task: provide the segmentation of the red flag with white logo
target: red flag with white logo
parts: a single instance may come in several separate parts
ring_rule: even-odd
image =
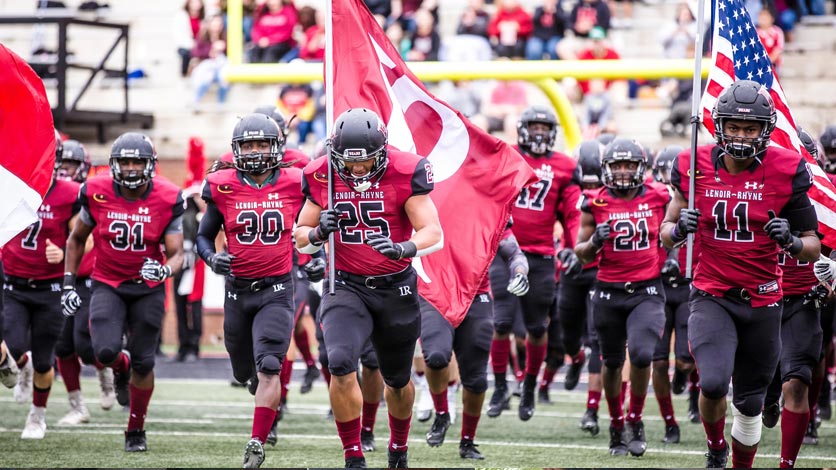
[[[42,81],[25,61],[0,43],[0,122],[0,140],[3,144],[4,151],[0,153],[0,186],[3,190],[3,196],[0,200],[0,247],[28,226],[38,220],[37,212],[51,183],[55,156],[55,136],[51,111]]]
[[[349,108],[363,107],[376,111],[387,124],[390,146],[426,157],[433,165],[435,188],[430,195],[438,209],[444,236],[444,248],[430,255],[414,259],[413,264],[419,275],[419,292],[456,327],[462,321],[496,252],[501,234],[510,214],[511,204],[523,187],[538,180],[533,171],[510,145],[486,133],[469,122],[463,115],[430,94],[405,64],[362,0],[331,1],[331,14],[327,21],[326,68],[326,86],[330,121]]]

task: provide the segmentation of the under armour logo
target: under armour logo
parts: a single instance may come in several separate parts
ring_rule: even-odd
[[[488,295],[486,294],[480,294],[479,299],[480,303],[489,303],[490,300]]]
[[[638,210],[640,211],[645,210],[649,210],[649,203],[641,203],[639,204],[638,205]]]
[[[650,295],[658,295],[657,289],[656,286],[648,286],[646,289],[647,294]]]
[[[145,215],[149,214],[149,208],[147,207],[139,207],[138,210],[138,214],[145,214]]]
[[[43,212],[51,212],[51,205],[47,204],[45,204],[41,206],[39,210]]]
[[[606,293],[602,291],[600,293],[600,298],[607,300],[610,300],[611,295],[610,293]]]
[[[237,295],[236,293],[228,292],[228,298],[235,300],[237,300]]]
[[[272,194],[268,194],[268,200],[280,199],[279,198],[279,194],[275,193],[270,193]]]
[[[749,189],[754,190],[759,188],[759,184],[756,182],[745,182],[744,187],[746,188],[744,189]]]
[[[13,291],[13,285],[9,284],[4,284],[3,287],[6,290]]]
[[[273,291],[276,292],[285,291],[285,287],[284,287],[283,283],[279,283],[281,284],[277,284],[273,285]]]
[[[399,292],[400,296],[404,296],[411,295],[412,293],[410,287],[411,286],[399,286]]]

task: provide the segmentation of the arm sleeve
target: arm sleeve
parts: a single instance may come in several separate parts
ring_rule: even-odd
[[[508,267],[509,271],[512,275],[519,269],[526,275],[528,275],[529,267],[527,259],[521,250],[515,237],[512,235],[500,241],[499,248],[499,254],[505,262]]]
[[[423,157],[418,163],[415,168],[411,182],[412,191],[412,195],[422,195],[430,193],[434,187],[434,183],[432,167],[428,160]]]
[[[173,217],[165,229],[164,232],[165,235],[183,233],[183,216],[181,215],[179,216]]]
[[[79,219],[84,223],[89,226],[94,227],[96,224],[91,215],[90,214],[89,210],[86,206],[82,206],[79,213]]]
[[[685,187],[685,191],[683,191],[682,180],[682,176],[679,170],[679,162],[682,157],[684,153],[680,153],[680,154],[674,162],[671,169],[671,185],[684,196],[687,201],[687,186]]]
[[[182,230],[182,217],[185,212],[186,208],[186,202],[184,197],[182,191],[178,191],[177,197],[172,210],[172,220],[180,218],[181,232]]]
[[[581,212],[592,214],[592,210],[590,206],[589,205],[589,200],[587,196],[586,195],[582,195],[578,205]]]
[[[197,245],[198,253],[202,259],[208,263],[212,255],[215,254],[215,239],[223,224],[223,217],[215,203],[210,200],[207,203],[206,212],[202,218],[198,228],[197,241]]]
[[[310,201],[320,207],[325,207],[316,200],[313,195],[309,184],[307,179],[307,175],[303,174],[301,179],[302,191],[305,199]]]

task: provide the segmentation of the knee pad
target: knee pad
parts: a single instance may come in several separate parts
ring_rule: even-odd
[[[450,360],[450,356],[445,354],[442,352],[435,351],[428,354],[425,354],[424,359],[426,363],[427,367],[437,370],[443,369],[449,365]]]
[[[646,368],[650,366],[652,361],[653,353],[652,348],[637,348],[634,350],[630,351],[630,356],[631,366],[634,366],[638,368]]]
[[[93,365],[96,363],[96,359],[95,355],[92,350],[92,348],[83,350],[79,351],[78,350],[78,354],[81,359],[83,364],[88,365]]]
[[[33,366],[34,371],[39,374],[45,374],[49,372],[52,368],[52,362],[45,360],[35,361],[33,357],[29,359],[32,360]]]
[[[103,349],[96,351],[95,354],[96,357],[100,363],[106,365],[110,365],[114,363],[117,359],[121,350],[112,350],[108,348],[103,348]]]
[[[257,372],[269,375],[276,375],[280,373],[281,369],[282,361],[278,356],[267,355],[262,357],[258,358],[256,366]],[[290,366],[292,367],[292,363]]]
[[[62,341],[59,341],[55,347],[55,356],[59,358],[64,358],[74,354],[73,348],[69,345]]]
[[[328,357],[328,368],[332,375],[337,376],[344,376],[357,371],[357,362],[356,357],[352,359],[349,355],[343,351],[335,350],[330,353]]]
[[[380,367],[379,362],[375,354],[368,354],[361,356],[360,361],[361,365],[365,368],[372,369],[379,369]]]
[[[608,357],[603,359],[603,364],[609,369],[617,369],[623,366],[625,359],[623,356],[617,356],[615,357]]]
[[[488,385],[486,372],[469,377],[461,377],[462,387],[474,394],[480,394],[486,392]]]
[[[700,371],[699,385],[702,394],[706,397],[713,400],[721,399],[727,395],[729,388],[729,384],[728,380],[724,381],[717,377],[713,377]]]
[[[541,338],[545,335],[547,331],[547,327],[544,325],[536,325],[532,326],[526,325],[528,335],[533,339],[537,339]]]
[[[511,333],[513,327],[513,323],[498,322],[494,324],[494,331],[499,335],[506,335]]]
[[[732,437],[745,446],[753,446],[759,443],[761,438],[762,426],[762,417],[759,411],[756,416],[749,416],[745,415],[732,404],[733,423],[731,433]]]
[[[397,375],[391,376],[383,375],[384,383],[388,386],[394,389],[400,389],[404,387],[409,383],[411,376],[411,370],[407,369],[406,373],[402,373]]]

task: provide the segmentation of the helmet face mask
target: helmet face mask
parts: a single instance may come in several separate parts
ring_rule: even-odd
[[[712,112],[712,117],[715,128],[715,139],[717,143],[731,159],[744,160],[758,157],[765,151],[769,144],[771,135],[777,121],[777,117],[773,101],[765,87],[753,81],[745,80],[740,80],[735,82],[720,94]],[[754,124],[758,125],[759,129],[755,129]]]
[[[74,181],[80,183],[86,182],[91,163],[90,157],[85,147],[79,142],[75,140],[67,140],[63,146],[63,152],[61,160],[56,162],[55,173],[55,178],[68,181]]]
[[[577,166],[580,185],[585,190],[592,190],[597,189],[603,186],[602,175],[601,158],[604,148],[598,141],[586,141],[581,143],[576,151]]]
[[[653,175],[655,181],[665,184],[671,184],[671,172],[679,154],[683,151],[682,147],[675,145],[667,147],[660,151],[653,165]]]
[[[643,147],[634,140],[622,138],[617,138],[606,147],[602,160],[602,172],[603,182],[606,187],[617,190],[627,190],[641,187],[644,183],[645,174],[647,165]]]
[[[260,113],[253,113],[242,118],[235,127],[231,144],[233,152],[233,165],[236,170],[255,175],[260,175],[281,165],[284,154],[285,138],[277,123],[267,115]]]
[[[332,165],[338,177],[351,189],[358,192],[363,192],[371,188],[374,184],[384,173],[388,164],[388,153],[387,149],[388,133],[382,121],[373,111],[362,108],[354,108],[348,110],[338,117],[334,126],[334,131],[327,145]]]
[[[822,166],[827,173],[836,174],[836,126],[832,125],[826,127],[819,140],[822,151],[819,156],[821,162],[823,162]]]
[[[554,114],[547,108],[540,106],[532,106],[523,112],[517,124],[517,138],[519,147],[535,155],[544,155],[551,151],[556,141],[557,129],[557,120]]]
[[[147,136],[137,133],[129,132],[118,137],[112,146],[109,164],[113,180],[118,184],[129,189],[136,189],[148,183],[154,178],[157,157],[154,145]]]

